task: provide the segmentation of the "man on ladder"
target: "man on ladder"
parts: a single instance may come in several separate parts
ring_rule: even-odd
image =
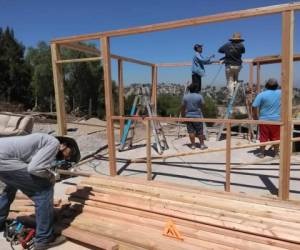
[[[249,103],[247,103],[247,99],[245,87],[243,81],[238,80],[239,73],[242,67],[242,56],[245,52],[245,48],[243,44],[244,39],[241,38],[241,34],[239,32],[235,32],[229,42],[225,44],[219,48],[218,52],[226,55],[220,60],[223,60],[225,64],[225,71],[227,83],[228,95],[228,105],[224,119],[230,118],[232,114],[233,106],[240,88],[241,89],[249,119],[252,119],[251,115],[251,111],[249,107]],[[222,124],[217,135],[217,140],[220,140],[222,132],[224,128],[224,124]],[[253,127],[249,126],[250,133],[252,133],[252,128]]]
[[[219,60],[223,60],[225,64],[225,71],[227,83],[228,92],[229,92],[228,98],[229,102],[233,96],[235,86],[236,87],[238,80],[239,73],[242,67],[242,56],[245,52],[245,48],[243,44],[244,39],[241,38],[241,34],[239,32],[235,32],[230,40],[229,38],[230,41],[219,48],[218,52],[226,55],[221,59]]]

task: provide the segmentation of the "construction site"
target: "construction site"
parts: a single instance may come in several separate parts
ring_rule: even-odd
[[[109,250],[170,249],[239,249],[258,250],[300,249],[300,155],[299,151],[300,133],[297,129],[300,123],[295,117],[293,102],[294,62],[300,61],[300,55],[294,50],[295,13],[300,10],[300,2],[216,14],[144,26],[52,39],[51,52],[56,112],[0,112],[1,120],[6,120],[1,137],[12,135],[17,136],[34,133],[71,137],[77,142],[81,156],[80,161],[65,168],[57,168],[55,174],[64,177],[54,185],[54,231],[66,237],[68,241],[52,249],[105,249]],[[163,117],[157,115],[159,75],[161,69],[191,67],[192,62],[174,62],[156,63],[114,54],[110,49],[110,42],[115,38],[208,24],[280,14],[281,26],[281,41],[275,41],[281,45],[281,55],[264,55],[254,58],[243,58],[243,67],[249,71],[248,79],[239,79],[232,97],[228,102],[220,118]],[[94,117],[87,119],[74,116],[67,112],[64,89],[64,65],[72,63],[83,64],[89,62],[101,62],[103,69],[105,100],[105,121]],[[261,76],[265,65],[280,64],[281,77],[278,81],[281,88],[281,116],[279,121],[252,119],[252,104],[256,96],[263,91]],[[150,87],[141,84],[128,112],[125,112],[124,63],[140,65],[149,69],[151,81]],[[9,212],[8,218],[36,228],[35,203],[22,192],[18,192]],[[186,126],[187,122],[200,122],[204,124],[205,144],[208,148],[200,148],[200,144],[196,142],[196,149],[192,148]],[[1,249],[32,249],[32,244],[26,234],[17,244],[16,236],[0,238]],[[260,143],[258,127],[262,124],[280,126],[280,139]],[[236,95],[241,94],[247,118],[243,119],[233,119]],[[63,49],[78,51],[85,54],[80,58],[64,58]],[[113,94],[112,64],[117,65],[117,96]],[[266,147],[265,157],[260,158],[256,155],[261,147]],[[100,48],[90,47],[89,42],[96,42]],[[222,65],[220,60],[212,60],[212,65]],[[279,154],[273,154],[273,149],[279,145]]]

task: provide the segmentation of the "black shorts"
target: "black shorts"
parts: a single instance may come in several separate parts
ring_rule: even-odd
[[[190,135],[192,133],[195,134],[196,136],[203,135],[203,123],[201,122],[187,122],[187,130]]]

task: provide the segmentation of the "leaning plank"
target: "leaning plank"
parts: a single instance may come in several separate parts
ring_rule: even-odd
[[[117,244],[112,241],[107,240],[106,238],[102,238],[102,237],[96,234],[78,229],[73,227],[68,227],[62,231],[62,235],[66,236],[68,238],[96,247],[107,250],[118,250],[119,248]]]

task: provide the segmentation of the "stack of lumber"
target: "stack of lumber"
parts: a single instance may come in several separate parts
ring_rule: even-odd
[[[97,246],[106,249],[112,249],[113,243],[118,244],[119,249],[224,249],[264,249],[268,250],[283,249],[300,249],[300,202],[286,202],[265,198],[255,198],[240,194],[236,194],[207,190],[195,187],[154,181],[150,182],[136,178],[124,177],[97,177],[86,177],[79,185],[66,190],[71,202],[70,208],[77,212],[76,216],[63,222],[68,224],[70,230],[79,230],[82,238],[85,232],[92,238],[100,237]],[[163,235],[166,224],[171,219],[184,240],[179,240]],[[71,237],[76,238],[76,231]],[[101,246],[101,239],[106,242]]]
[[[34,202],[30,199],[24,194],[20,192],[17,192],[14,200],[10,207],[10,210],[8,218],[11,219],[15,219],[19,217],[28,216],[34,216],[35,210]],[[64,201],[63,203],[61,199],[54,199],[54,207],[56,211],[57,212],[61,210],[66,204]]]

